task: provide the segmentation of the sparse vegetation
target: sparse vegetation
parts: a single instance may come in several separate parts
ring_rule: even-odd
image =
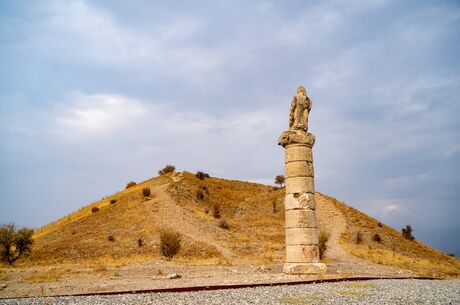
[[[373,239],[374,242],[381,243],[382,240],[379,234],[375,233],[377,234],[374,234],[372,239]]]
[[[411,241],[413,241],[415,238],[412,233],[413,231],[411,225],[406,225],[406,227],[404,228],[402,228],[402,236],[407,239]]]
[[[108,241],[114,242],[115,241],[115,237],[113,235],[109,235],[108,237]]]
[[[210,177],[209,174],[199,171],[194,175],[198,178],[198,179],[203,180],[206,178],[209,178]]]
[[[221,216],[220,206],[218,204],[214,204],[213,207],[213,217],[217,219],[219,219]]]
[[[199,200],[203,200],[205,197],[205,195],[203,191],[204,190],[198,189],[196,194],[196,198]]]
[[[171,173],[175,172],[175,166],[171,165],[166,165],[164,168],[159,170],[158,173],[159,175],[168,174],[166,173]]]
[[[168,230],[164,230],[160,232],[160,251],[161,255],[166,256],[164,257],[170,258],[174,257],[180,249],[181,245],[181,237],[179,233]]]
[[[230,228],[227,222],[223,219],[219,221],[218,226],[220,228],[224,229],[228,229]]]
[[[114,204],[118,201],[115,199],[111,199],[110,202],[110,204]]]
[[[378,227],[381,227],[382,229],[383,226],[381,222],[378,222]]]
[[[325,253],[327,249],[327,244],[329,237],[329,235],[328,234],[324,232],[320,232],[319,237],[319,244],[318,242],[319,249],[319,256],[321,260],[323,258]]]
[[[137,185],[137,183],[133,181],[131,181],[127,183],[126,188],[127,190],[129,188]]]
[[[150,188],[146,187],[145,186],[142,190],[142,193],[144,197],[150,197],[151,193],[151,192]]]
[[[277,184],[281,187],[283,186],[285,182],[285,179],[284,175],[277,175],[275,178],[275,184]]]
[[[92,207],[91,212],[94,213],[98,212],[101,210],[97,207]]]
[[[1,259],[11,265],[12,264],[23,255],[30,253],[33,243],[32,234],[33,236],[33,230],[28,228],[23,228],[16,231],[15,225],[11,223],[0,227],[0,251]]]

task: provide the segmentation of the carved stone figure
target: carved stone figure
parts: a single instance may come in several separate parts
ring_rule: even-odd
[[[312,101],[308,98],[306,90],[303,86],[299,86],[296,94],[293,98],[291,104],[290,115],[289,130],[301,130],[308,131],[308,116],[312,106]]]

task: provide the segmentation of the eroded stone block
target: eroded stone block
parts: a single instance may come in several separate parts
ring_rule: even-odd
[[[318,232],[317,228],[286,228],[286,246],[289,245],[309,245],[318,244]]]
[[[285,197],[285,209],[286,211],[296,209],[310,209],[315,210],[316,208],[316,203],[315,198],[313,193],[307,193],[303,192],[305,193],[299,193],[287,194]]]
[[[313,177],[286,177],[285,184],[286,182],[286,194],[309,192],[313,193],[314,191],[314,184]]]
[[[306,161],[313,162],[312,149],[306,145],[297,144],[293,144],[288,146],[287,146],[285,150],[285,163],[291,162],[294,161]]]
[[[285,228],[317,228],[317,224],[315,210],[305,209],[298,209],[296,210],[289,210],[285,212]]]
[[[298,263],[319,262],[319,252],[318,245],[291,245],[286,247],[286,263]]]
[[[295,177],[299,176],[308,177],[314,177],[313,166],[311,162],[303,161],[294,161],[292,162],[286,163],[285,168],[285,177]]]

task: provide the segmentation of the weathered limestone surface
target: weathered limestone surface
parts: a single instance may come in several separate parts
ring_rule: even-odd
[[[289,125],[290,129],[282,133],[278,141],[285,149],[285,178],[286,190],[285,201],[286,261],[283,271],[288,274],[313,274],[326,272],[326,266],[319,262],[318,233],[316,217],[316,209],[314,181],[314,173],[312,149],[316,138],[308,130],[308,116],[312,103],[308,97],[304,87],[299,87],[292,101],[291,106]]]

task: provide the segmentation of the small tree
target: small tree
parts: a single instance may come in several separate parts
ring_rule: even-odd
[[[175,166],[171,165],[166,165],[163,169],[159,170],[158,173],[159,175],[163,175],[163,174],[175,172]]]
[[[415,239],[413,235],[412,234],[413,229],[412,229],[411,225],[406,225],[406,227],[404,228],[402,228],[402,236],[407,239],[411,241],[413,241]]]
[[[277,175],[275,178],[275,184],[281,185],[279,186],[281,187],[283,186],[285,182],[285,178],[284,175]]]
[[[33,242],[32,236],[33,234],[33,230],[28,228],[23,228],[16,231],[14,224],[10,223],[10,224],[2,226],[0,229],[0,249],[1,259],[11,265],[15,261],[22,255],[30,252]]]

